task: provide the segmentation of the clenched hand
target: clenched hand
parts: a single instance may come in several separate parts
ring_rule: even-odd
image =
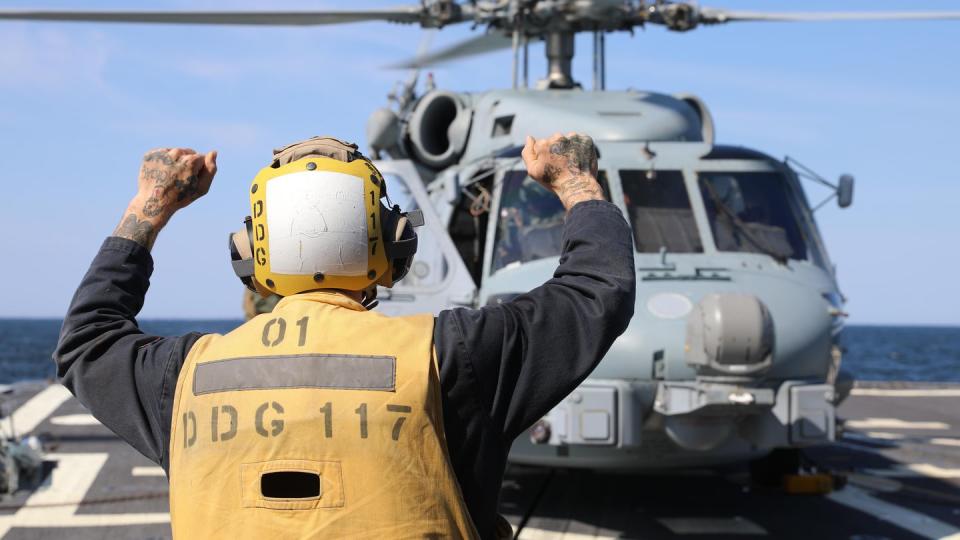
[[[598,167],[596,149],[592,140],[589,136],[572,132],[565,135],[557,133],[547,139],[538,140],[528,135],[522,154],[529,176],[558,195],[565,208],[569,211],[578,202],[589,200],[603,200],[603,192],[596,179]]]
[[[193,149],[179,148],[163,148],[150,151],[144,157],[139,176],[137,193],[128,206],[123,219],[116,229],[114,235],[132,240],[151,249],[159,231],[175,212],[207,193],[217,169],[215,150],[205,154],[197,154]]]

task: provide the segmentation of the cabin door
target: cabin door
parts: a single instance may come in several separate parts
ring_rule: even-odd
[[[409,160],[375,161],[385,179],[390,200],[404,211],[419,209],[424,213],[424,225],[418,228],[418,249],[410,270],[406,277],[389,289],[380,287],[378,291],[379,306],[378,310],[389,315],[398,315],[429,312],[436,314],[443,309],[462,306],[472,306],[476,295],[476,288],[468,271],[433,207],[422,180],[416,169]]]

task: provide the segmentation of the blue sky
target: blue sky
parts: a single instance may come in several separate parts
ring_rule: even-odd
[[[161,234],[154,251],[157,266],[143,317],[238,317],[241,291],[230,269],[225,248],[227,232],[238,227],[246,211],[246,186],[276,145],[327,132],[363,143],[366,118],[404,73],[380,68],[415,53],[421,36],[418,28],[377,23],[300,29],[0,23],[0,156],[5,202],[0,223],[5,233],[1,317],[60,317],[101,240],[112,231],[135,188],[139,161],[145,150],[163,145],[220,150],[220,171],[209,195],[177,216]],[[960,249],[960,174],[958,170],[960,111],[960,21],[948,22],[741,23],[676,35],[656,27],[608,38],[608,87],[697,93],[711,106],[720,142],[752,146],[776,156],[791,155],[830,179],[848,171],[858,177],[855,204],[845,211],[829,204],[817,214],[855,323],[960,324]],[[475,91],[510,85],[508,51],[433,69],[440,87]],[[729,0],[723,8],[789,10],[960,9],[960,2],[934,1],[766,2]],[[86,2],[88,8],[187,9],[336,8],[336,2],[103,2]],[[590,83],[589,37],[580,37],[574,75]],[[468,28],[450,28],[434,37],[434,48],[467,36]],[[4,7],[76,7],[76,2],[7,2]],[[530,74],[539,79],[544,69],[540,48],[534,50]],[[827,192],[813,184],[807,186],[812,201]],[[385,6],[390,3],[356,1],[350,8]]]

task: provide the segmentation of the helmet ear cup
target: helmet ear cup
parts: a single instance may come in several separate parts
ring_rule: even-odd
[[[252,220],[248,215],[245,220],[245,227],[229,235],[228,242],[228,246],[231,256],[231,263],[236,274],[241,281],[249,290],[257,292],[255,286],[253,276],[254,272],[253,259]]]
[[[413,242],[415,252],[417,240],[417,235],[412,225],[406,216],[401,216],[397,222],[395,234],[395,243]],[[391,259],[390,270],[394,284],[404,278],[408,272],[413,262],[413,253],[407,256]]]
[[[385,287],[391,287],[406,275],[412,263],[414,254],[417,248],[417,236],[412,222],[408,219],[407,215],[401,212],[398,206],[391,208],[381,205],[382,222],[384,226],[385,249],[389,265],[388,269],[376,283]]]

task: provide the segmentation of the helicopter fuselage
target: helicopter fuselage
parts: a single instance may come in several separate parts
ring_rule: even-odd
[[[551,276],[560,253],[563,210],[554,197],[526,176],[518,153],[525,136],[577,131],[593,136],[600,152],[600,178],[608,199],[620,207],[634,231],[638,288],[634,319],[587,380],[515,444],[510,459],[523,463],[598,468],[633,468],[699,465],[752,458],[778,447],[798,447],[833,440],[836,407],[845,392],[838,388],[843,298],[798,176],[785,164],[754,150],[713,144],[714,126],[704,103],[694,97],[630,91],[518,90],[469,95],[438,91],[429,92],[400,116],[396,143],[385,150],[398,159],[378,162],[389,183],[404,183],[408,200],[425,209],[430,225],[421,235],[422,265],[386,294],[382,309],[395,313],[500,303],[541,284]],[[750,342],[750,358],[730,359],[738,343]],[[732,324],[752,314],[757,315],[758,328]],[[700,332],[707,341],[692,339]]]

